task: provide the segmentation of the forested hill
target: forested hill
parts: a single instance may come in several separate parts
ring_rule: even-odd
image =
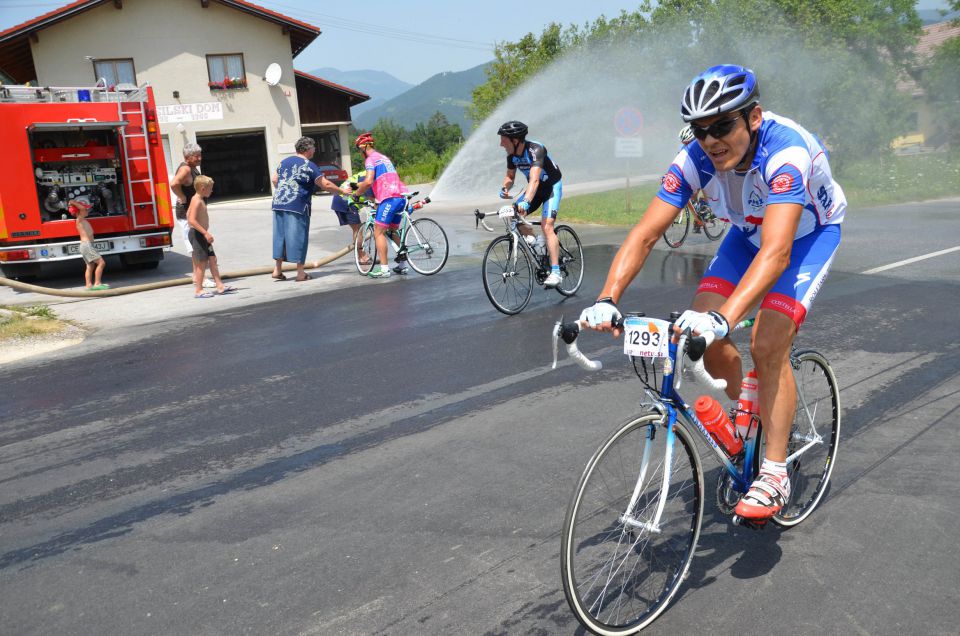
[[[335,68],[325,67],[311,70],[305,72],[315,76],[366,94],[370,96],[370,100],[354,107],[351,114],[355,118],[364,112],[384,104],[389,100],[411,89],[413,85],[403,81],[384,71],[366,70],[342,71]]]
[[[356,106],[352,112],[355,124],[360,129],[371,129],[379,119],[389,119],[407,129],[413,129],[417,123],[425,123],[437,111],[443,113],[449,122],[460,126],[466,135],[473,125],[467,117],[466,108],[471,102],[473,89],[486,80],[485,70],[487,63],[461,72],[446,72],[435,75],[424,82],[389,100],[385,103],[365,111],[358,112]]]

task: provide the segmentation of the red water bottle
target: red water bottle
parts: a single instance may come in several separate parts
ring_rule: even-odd
[[[702,396],[695,401],[694,409],[697,417],[718,444],[730,455],[735,455],[742,450],[742,442],[737,435],[735,427],[719,402],[711,396]]]
[[[758,381],[756,371],[752,369],[743,379],[740,393],[736,409],[735,422],[736,430],[741,440],[747,441],[749,435],[751,436],[756,433],[756,427],[750,428],[752,416],[759,413]]]

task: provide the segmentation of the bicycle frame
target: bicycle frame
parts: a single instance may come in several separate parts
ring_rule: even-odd
[[[746,492],[753,480],[753,464],[759,438],[756,434],[744,443],[743,470],[738,469],[709,433],[677,390],[674,381],[675,374],[680,370],[676,362],[681,343],[669,342],[669,364],[665,364],[659,397],[648,390],[647,394],[651,401],[650,405],[661,414],[659,424],[666,422],[666,447],[663,476],[656,513],[650,522],[640,522],[630,515],[643,488],[648,468],[650,449],[655,437],[655,425],[651,424],[641,460],[640,473],[631,497],[620,520],[627,525],[644,528],[655,533],[659,532],[659,522],[669,494],[669,482],[671,474],[675,437],[674,430],[678,417],[700,432],[701,436],[712,450],[733,481],[734,487],[738,492]]]
[[[401,253],[402,250],[410,251],[406,243],[408,234],[413,230],[413,236],[416,240],[416,246],[419,250],[424,248],[424,243],[422,237],[416,232],[408,210],[405,208],[401,214],[401,221],[399,225],[400,238],[399,243],[393,240],[389,234],[385,236],[389,247],[393,248],[394,253]],[[364,207],[367,214],[367,219],[363,222],[363,226],[374,225],[374,218],[373,209],[370,204],[365,204]],[[408,206],[410,202],[408,199]]]
[[[539,226],[543,224],[538,220],[529,221],[515,212],[513,217],[501,217],[504,222],[506,230],[504,236],[511,236],[511,253],[512,255],[511,266],[515,266],[518,255],[517,247],[519,246],[527,254],[538,271],[542,270],[542,266],[540,256],[536,253],[531,245],[526,242],[518,228],[520,224],[531,226]],[[487,225],[482,219],[482,217],[478,217],[478,223],[482,223],[487,230],[493,232],[494,230]]]

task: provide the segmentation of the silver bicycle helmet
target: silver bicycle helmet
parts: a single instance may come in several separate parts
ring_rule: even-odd
[[[755,103],[759,96],[758,81],[752,70],[737,65],[719,65],[710,68],[695,77],[685,90],[681,103],[681,113],[683,121],[688,122],[728,112],[740,110]]]
[[[693,141],[695,137],[692,129],[690,125],[688,124],[681,129],[678,135],[679,139],[683,145],[687,145]]]

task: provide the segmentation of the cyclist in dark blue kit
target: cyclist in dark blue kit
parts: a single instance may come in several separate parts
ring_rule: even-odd
[[[539,142],[526,139],[528,127],[520,121],[508,121],[499,128],[500,144],[507,152],[507,167],[506,174],[500,193],[501,198],[508,199],[518,169],[526,176],[528,183],[526,188],[516,201],[520,213],[524,215],[541,207],[542,219],[541,223],[552,271],[544,281],[544,287],[557,287],[562,281],[558,258],[559,244],[554,228],[562,195],[561,173],[558,167],[550,158],[546,148]],[[532,230],[526,226],[520,226],[519,230],[526,236],[533,236]]]

